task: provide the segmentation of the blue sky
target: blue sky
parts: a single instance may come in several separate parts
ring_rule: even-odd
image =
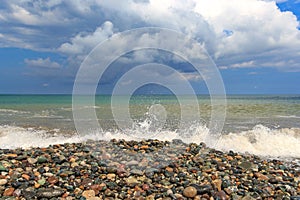
[[[199,44],[203,45],[221,73],[227,93],[232,94],[300,94],[300,0],[278,1],[264,0],[179,0],[175,1],[169,0],[164,1],[156,0],[138,0],[70,1],[53,0],[45,1],[29,1],[5,0],[0,6],[0,94],[10,94],[71,93],[77,72],[82,62],[95,46],[116,34],[132,29],[146,27],[157,27],[175,30],[196,40]],[[200,77],[190,65],[165,53],[149,51],[137,51],[119,58],[107,71],[99,87],[101,92],[110,92],[121,75],[134,66],[140,63],[157,62],[172,66],[176,70],[183,74],[193,87],[197,93],[206,93],[205,84],[205,77]],[[166,79],[172,80],[173,76],[166,75]],[[125,45],[130,41],[122,41],[125,43],[113,45]],[[135,79],[144,79],[141,74]]]

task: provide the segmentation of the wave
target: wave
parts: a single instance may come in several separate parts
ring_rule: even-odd
[[[295,118],[299,119],[300,117],[300,116],[292,115],[278,115],[275,117],[282,118]]]
[[[1,112],[4,113],[14,113],[17,114],[15,113],[22,114],[26,114],[30,113],[30,112],[18,110],[10,109],[0,109],[0,114]]]
[[[151,132],[143,121],[140,125],[128,130],[120,131],[91,131],[87,134],[77,134],[67,135],[62,133],[59,129],[51,130],[32,128],[26,128],[14,126],[0,126],[0,148],[8,149],[38,147],[46,147],[53,144],[73,143],[84,142],[91,140],[102,140],[121,139],[130,140],[153,139],[157,139],[165,141],[170,141],[173,139],[180,139],[186,143],[195,143],[206,142],[207,136],[209,133],[209,129],[204,126],[195,124],[189,127],[185,130],[181,132],[169,130],[162,130],[158,129]],[[218,139],[214,141],[210,141],[210,143],[215,144],[214,148],[224,151],[232,150],[236,152],[254,154],[259,156],[277,158],[300,158],[300,129],[296,128],[272,129],[262,125],[256,125],[255,127],[249,130],[240,132],[224,134]]]

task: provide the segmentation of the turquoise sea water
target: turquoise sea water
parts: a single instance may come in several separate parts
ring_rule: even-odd
[[[271,127],[300,128],[300,96],[293,95],[289,96],[280,96],[272,95],[268,96],[258,95],[235,95],[233,96],[227,96],[226,117],[225,125],[223,131],[225,132],[239,130],[247,130],[258,124],[265,125]],[[65,130],[74,130],[72,111],[72,95],[0,95],[0,125],[11,125],[55,128],[59,128]],[[166,95],[161,95],[143,96],[132,96],[128,105],[122,101],[122,96],[116,97],[120,99],[120,104],[124,103],[124,107],[129,106],[130,113],[132,118],[137,121],[145,119],[150,107],[157,104],[161,105],[165,108],[168,119],[166,123],[172,123],[172,121],[179,121],[181,112],[180,105],[176,96]],[[106,128],[111,128],[109,122],[113,123],[113,119],[111,108],[111,100],[110,96],[96,96],[95,101],[95,109],[99,120],[104,121]],[[210,96],[198,96],[199,110],[202,123],[210,121],[211,107]],[[193,110],[189,112],[197,112]],[[168,124],[164,124],[169,128]]]
[[[156,95],[138,95],[130,97],[129,105],[126,101],[126,96],[115,96],[118,107],[113,111],[118,113],[122,109],[128,109],[133,123],[125,130],[120,130],[112,113],[111,96],[100,95],[95,97],[95,107],[85,107],[84,100],[81,108],[83,112],[89,109],[95,110],[100,125],[102,130],[91,132],[87,135],[78,135],[75,129],[72,110],[72,95],[0,95],[0,148],[10,148],[36,146],[46,146],[53,143],[80,142],[90,139],[103,139],[119,138],[132,139],[135,134],[151,134],[159,139],[171,140],[178,137],[188,142],[201,142],[208,132],[212,108],[210,96],[206,95],[197,96],[197,104],[188,104],[190,96]],[[300,155],[300,95],[291,95],[287,96],[273,95],[227,95],[226,118],[221,136],[216,144],[219,149],[227,150],[231,149],[243,152],[250,152],[263,155],[296,157]],[[193,115],[199,107],[199,118],[184,123],[184,130],[189,134],[189,138],[183,138],[178,132],[183,107],[181,103],[182,98],[187,103],[184,108],[186,113]],[[81,119],[88,124],[90,119]],[[130,120],[126,118],[122,121]]]

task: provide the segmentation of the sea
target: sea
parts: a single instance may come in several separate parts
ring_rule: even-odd
[[[74,117],[74,109],[79,109],[72,104],[72,95],[0,95],[0,148],[7,149],[38,147],[46,147],[53,144],[84,142],[91,140],[103,140],[120,139],[131,140],[152,139],[167,140],[180,139],[187,143],[197,143],[206,142],[215,148],[224,151],[232,150],[237,152],[253,154],[264,157],[287,159],[300,159],[300,95],[226,95],[226,105],[222,105],[226,111],[224,121],[220,122],[212,120],[212,101],[210,95],[196,95],[197,108],[185,106],[178,100],[183,98],[173,95],[134,95],[130,97],[120,96],[116,97],[119,101],[119,106],[113,108],[111,95],[98,95],[94,97],[94,103],[92,107],[82,104],[81,111],[95,111],[97,121],[100,126],[96,129],[87,129],[83,132],[78,130],[75,121],[79,120],[81,124],[85,124],[89,127],[89,119]],[[183,113],[189,113],[193,115],[195,111],[199,112],[196,118],[182,122]],[[216,123],[221,123],[220,133],[213,133],[210,129]],[[122,112],[117,109],[123,109],[128,110],[129,115],[120,119],[117,115]],[[120,126],[120,121],[126,122],[126,126]],[[214,137],[207,137],[211,133]],[[184,99],[190,99],[187,95]]]

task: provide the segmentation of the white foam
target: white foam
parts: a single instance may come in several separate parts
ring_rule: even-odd
[[[89,132],[88,134],[82,135],[65,136],[61,134],[59,130],[54,130],[58,133],[53,135],[53,130],[48,131],[44,130],[38,130],[34,128],[25,128],[13,126],[0,126],[0,148],[7,148],[12,149],[20,147],[24,148],[35,147],[46,147],[52,144],[72,143],[83,142],[89,140],[109,140],[114,138],[118,139],[133,140],[139,140],[143,138],[148,139],[170,140],[175,139],[181,139],[187,143],[199,143],[204,141],[209,131],[205,126],[194,124],[182,132],[167,130],[157,130],[154,132],[149,131],[149,126],[146,126],[145,123],[141,123],[141,126],[122,131],[106,132],[99,131]],[[212,141],[216,144],[215,148],[225,151],[232,150],[236,152],[246,153],[247,152],[261,156],[288,158],[300,158],[300,129],[295,128],[275,129],[271,129],[262,125],[256,125],[253,129],[237,133],[231,133],[222,135],[218,141]]]
[[[17,114],[15,113],[22,114],[27,114],[31,112],[21,111],[21,110],[7,109],[0,109],[0,114],[1,112],[4,113],[12,113]]]
[[[27,128],[12,126],[0,126],[0,148],[5,149],[13,149],[21,147],[21,148],[40,147],[46,147],[53,144],[59,144],[77,142],[83,142],[87,140],[93,138],[87,138],[79,136],[75,134],[71,137],[65,136],[61,134],[59,129],[48,130],[32,128]],[[94,135],[94,139],[96,139]]]
[[[216,147],[223,150],[232,150],[244,153],[248,152],[254,154],[262,156],[275,157],[290,157],[300,158],[300,129],[294,128],[275,129],[271,129],[262,125],[256,125],[253,129],[239,133],[230,133],[221,137]]]
[[[299,119],[300,117],[300,116],[292,115],[286,115],[288,116],[284,115],[278,115],[275,117],[282,118],[294,118]]]

